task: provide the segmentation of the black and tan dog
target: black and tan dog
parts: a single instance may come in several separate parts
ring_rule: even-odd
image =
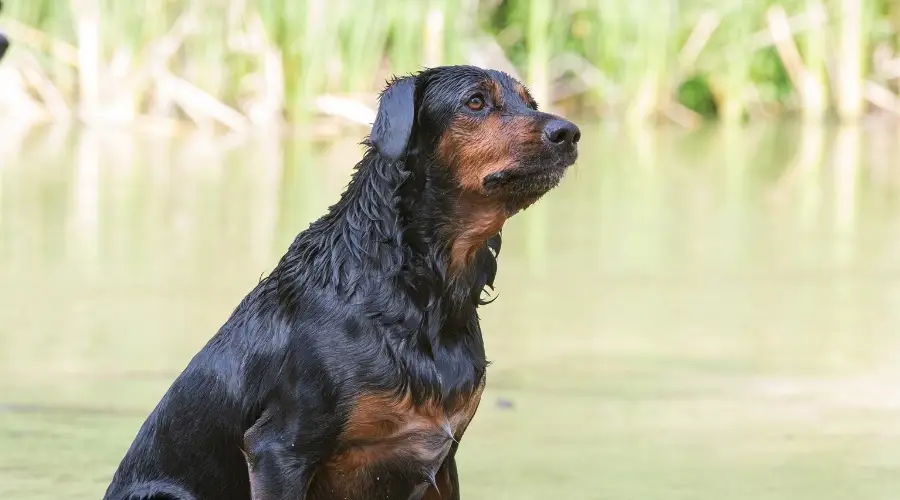
[[[477,312],[485,286],[493,287],[503,222],[555,187],[576,159],[580,130],[571,122],[540,111],[525,87],[504,73],[469,66],[437,67],[392,82],[382,94],[367,149],[342,197],[324,216],[298,235],[272,273],[245,297],[222,328],[192,360],[143,425],[116,472],[104,499],[303,500],[411,500],[460,498],[455,453],[480,402],[487,364]]]

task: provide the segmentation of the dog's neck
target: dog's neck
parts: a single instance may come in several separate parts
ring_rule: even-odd
[[[370,149],[360,162],[340,200],[325,215],[297,237],[279,267],[287,271],[293,266],[306,266],[306,272],[291,273],[299,279],[312,278],[313,284],[326,286],[347,297],[373,303],[373,315],[384,315],[387,322],[412,321],[403,304],[383,302],[409,300],[426,318],[428,335],[432,344],[449,329],[468,328],[485,287],[492,287],[496,269],[495,253],[499,251],[499,227],[494,217],[475,217],[480,201],[454,192],[450,179],[428,164],[418,165],[389,162]]]

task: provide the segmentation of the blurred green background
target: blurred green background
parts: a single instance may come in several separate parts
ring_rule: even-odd
[[[125,2],[120,0],[9,1],[2,22],[16,44],[7,64],[24,72],[15,86],[34,103],[20,108],[55,117],[65,116],[77,108],[81,116],[127,119],[142,115],[207,121],[238,127],[244,118],[255,122],[286,118],[293,121],[318,113],[352,115],[354,102],[368,103],[390,73],[411,72],[423,66],[466,63],[507,69],[523,77],[544,106],[551,104],[589,116],[634,120],[665,120],[693,126],[702,118],[718,117],[729,122],[787,116],[856,118],[868,111],[900,115],[900,34],[900,3],[892,0],[384,0],[182,0]],[[347,98],[351,103],[323,101],[324,96]]]
[[[140,424],[180,371],[299,232],[336,200],[358,160],[377,92],[390,74],[442,63],[471,63],[518,73],[548,107],[578,122],[583,134],[580,160],[555,191],[505,225],[495,302],[481,311],[491,369],[483,402],[461,448],[460,471],[464,499],[677,500],[897,500],[900,496],[900,169],[898,2],[876,0],[756,2],[570,1],[221,1],[6,1],[0,27],[15,44],[0,72],[0,500],[99,499]]]

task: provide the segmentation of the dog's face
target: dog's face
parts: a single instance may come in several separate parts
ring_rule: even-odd
[[[378,114],[370,139],[380,153],[392,160],[403,158],[413,147],[433,154],[440,166],[451,170],[453,177],[463,191],[503,202],[516,210],[531,204],[559,183],[568,167],[576,161],[580,131],[576,125],[559,117],[538,111],[537,104],[523,85],[505,73],[468,66],[450,66],[426,70],[417,75],[394,81],[382,95]]]

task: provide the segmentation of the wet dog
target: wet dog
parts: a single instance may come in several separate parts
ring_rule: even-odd
[[[244,298],[224,325],[178,377],[141,428],[113,478],[104,499],[305,500],[452,500],[460,497],[455,454],[481,399],[487,364],[477,308],[485,303],[483,291],[494,284],[503,223],[554,188],[577,158],[578,127],[565,119],[539,111],[528,89],[505,73],[468,66],[438,67],[392,81],[383,92],[364,155],[339,201],[322,217],[298,235],[273,271]]]

